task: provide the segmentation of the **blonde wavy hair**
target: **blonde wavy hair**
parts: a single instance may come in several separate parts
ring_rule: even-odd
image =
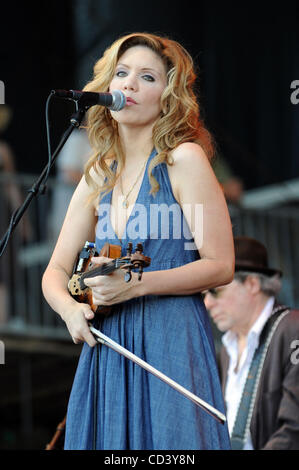
[[[201,145],[209,158],[213,157],[214,149],[211,135],[205,126],[201,118],[198,104],[193,88],[196,77],[194,70],[193,61],[189,53],[176,41],[148,33],[133,33],[116,40],[105,52],[102,58],[95,64],[93,79],[85,86],[84,91],[101,92],[108,92],[119,58],[130,48],[139,45],[147,47],[156,53],[162,60],[166,67],[167,75],[167,85],[161,96],[161,113],[153,128],[153,145],[158,153],[152,160],[148,170],[148,175],[151,186],[151,193],[155,194],[159,189],[159,185],[152,173],[153,168],[164,161],[169,165],[173,163],[170,153],[180,144],[186,142],[195,142]],[[88,184],[93,186],[95,190],[90,198],[102,197],[113,189],[117,179],[117,174],[111,168],[111,160],[117,160],[118,172],[121,172],[125,162],[125,158],[119,136],[117,122],[112,118],[109,110],[105,107],[95,106],[88,111],[87,122],[87,127],[89,139],[94,152],[85,167],[85,177]],[[104,185],[99,187],[90,175],[91,167],[98,173],[100,168],[105,177]]]

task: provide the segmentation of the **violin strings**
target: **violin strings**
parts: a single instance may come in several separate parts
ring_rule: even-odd
[[[98,268],[93,269],[92,272],[97,272],[99,276],[100,275],[104,275],[108,274],[122,265],[127,263],[127,260],[120,259],[116,259],[116,260],[110,262],[103,266],[101,266]],[[81,277],[83,280],[91,275],[91,271],[86,271],[88,272],[83,273]]]

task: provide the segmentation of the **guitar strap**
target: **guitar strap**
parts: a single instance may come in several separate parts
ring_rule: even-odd
[[[231,437],[231,444],[232,450],[242,450],[248,438],[250,431],[250,425],[260,378],[264,363],[267,351],[274,333],[280,322],[285,315],[289,313],[289,309],[285,306],[278,306],[273,312],[265,326],[261,335],[259,344],[254,354],[250,367],[243,391],[233,429]]]

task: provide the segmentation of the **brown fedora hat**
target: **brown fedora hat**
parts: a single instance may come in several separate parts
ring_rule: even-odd
[[[239,236],[234,238],[235,256],[235,271],[250,271],[264,274],[269,276],[276,275],[274,274],[281,276],[282,274],[281,270],[270,268],[268,265],[268,256],[266,247],[262,243],[255,239],[245,236]]]

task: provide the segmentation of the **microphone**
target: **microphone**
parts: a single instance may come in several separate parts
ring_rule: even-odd
[[[52,90],[52,94],[57,97],[65,99],[72,100],[77,102],[85,107],[89,107],[95,105],[100,105],[108,108],[113,111],[120,111],[125,107],[126,103],[126,97],[120,90],[116,90],[111,93],[103,93],[89,92],[74,90]]]

